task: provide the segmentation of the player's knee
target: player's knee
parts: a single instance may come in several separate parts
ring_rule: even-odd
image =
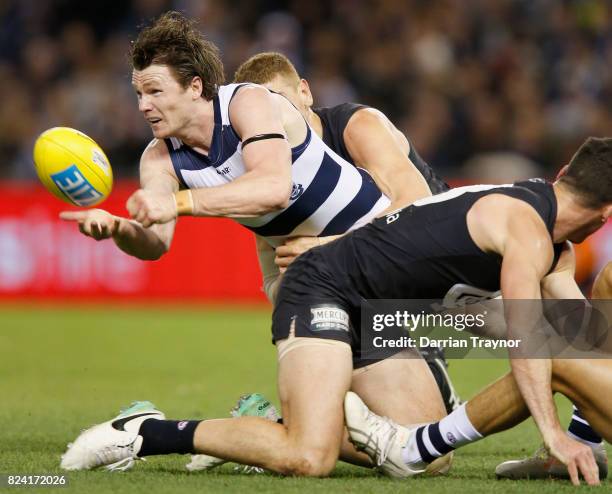
[[[426,472],[430,475],[443,475],[447,474],[450,470],[452,465],[453,456],[453,452],[451,452],[439,458],[438,458],[428,465]]]
[[[329,475],[335,466],[338,458],[338,453],[333,451],[329,448],[319,448],[305,447],[299,449],[292,457],[287,459],[286,468],[284,472],[287,475],[314,477],[323,477]]]

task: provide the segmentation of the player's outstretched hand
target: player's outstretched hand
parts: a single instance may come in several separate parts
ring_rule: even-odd
[[[553,455],[566,465],[572,482],[575,486],[580,485],[579,474],[582,474],[588,485],[600,485],[598,473],[598,468],[591,448],[570,438],[564,433],[560,433],[548,446],[551,454]]]
[[[282,274],[292,262],[301,254],[313,247],[321,245],[320,239],[317,237],[292,237],[294,238],[287,239],[284,244],[275,249],[275,263],[279,268]]]
[[[176,202],[172,194],[166,194],[138,189],[128,200],[126,206],[131,218],[141,223],[143,227],[147,228],[154,224],[170,222],[177,217],[177,207]]]
[[[120,219],[101,209],[90,209],[92,210],[74,211],[65,211],[60,213],[61,220],[77,222],[80,232],[87,236],[91,237],[98,241],[112,237],[117,231]]]

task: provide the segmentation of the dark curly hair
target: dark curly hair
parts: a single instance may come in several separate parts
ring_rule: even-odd
[[[200,77],[203,84],[202,96],[209,101],[217,94],[218,86],[224,83],[224,68],[219,56],[219,50],[214,44],[204,38],[202,34],[196,27],[194,22],[186,18],[181,12],[170,11],[163,14],[150,25],[143,28],[131,46],[130,57],[132,67],[137,70],[142,70],[153,64],[167,65],[183,88],[187,87],[194,77]]]

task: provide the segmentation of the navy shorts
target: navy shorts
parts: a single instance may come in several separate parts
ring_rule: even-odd
[[[295,337],[330,339],[346,343],[351,347],[354,369],[369,365],[389,357],[396,352],[391,352],[387,349],[384,356],[362,349],[361,309],[362,299],[356,292],[345,289],[339,290],[327,265],[315,248],[303,254],[293,262],[283,277],[277,296],[272,323],[273,343],[288,338],[293,327]]]

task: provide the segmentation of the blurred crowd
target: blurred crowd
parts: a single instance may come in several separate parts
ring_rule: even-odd
[[[126,55],[140,23],[168,9],[182,10],[199,21],[204,34],[221,48],[228,82],[239,64],[255,52],[271,50],[284,52],[310,82],[319,107],[355,100],[381,109],[407,134],[423,157],[447,177],[486,181],[513,179],[517,176],[553,175],[587,135],[612,135],[612,3],[599,0],[303,0],[276,1],[254,0],[147,0],[115,1],[93,0],[0,0],[0,171],[0,178],[32,178],[31,151],[34,139],[45,128],[62,125],[78,128],[98,141],[109,156],[117,176],[136,176],[139,157],[151,134],[138,112],[136,100],[130,85],[130,70]]]

